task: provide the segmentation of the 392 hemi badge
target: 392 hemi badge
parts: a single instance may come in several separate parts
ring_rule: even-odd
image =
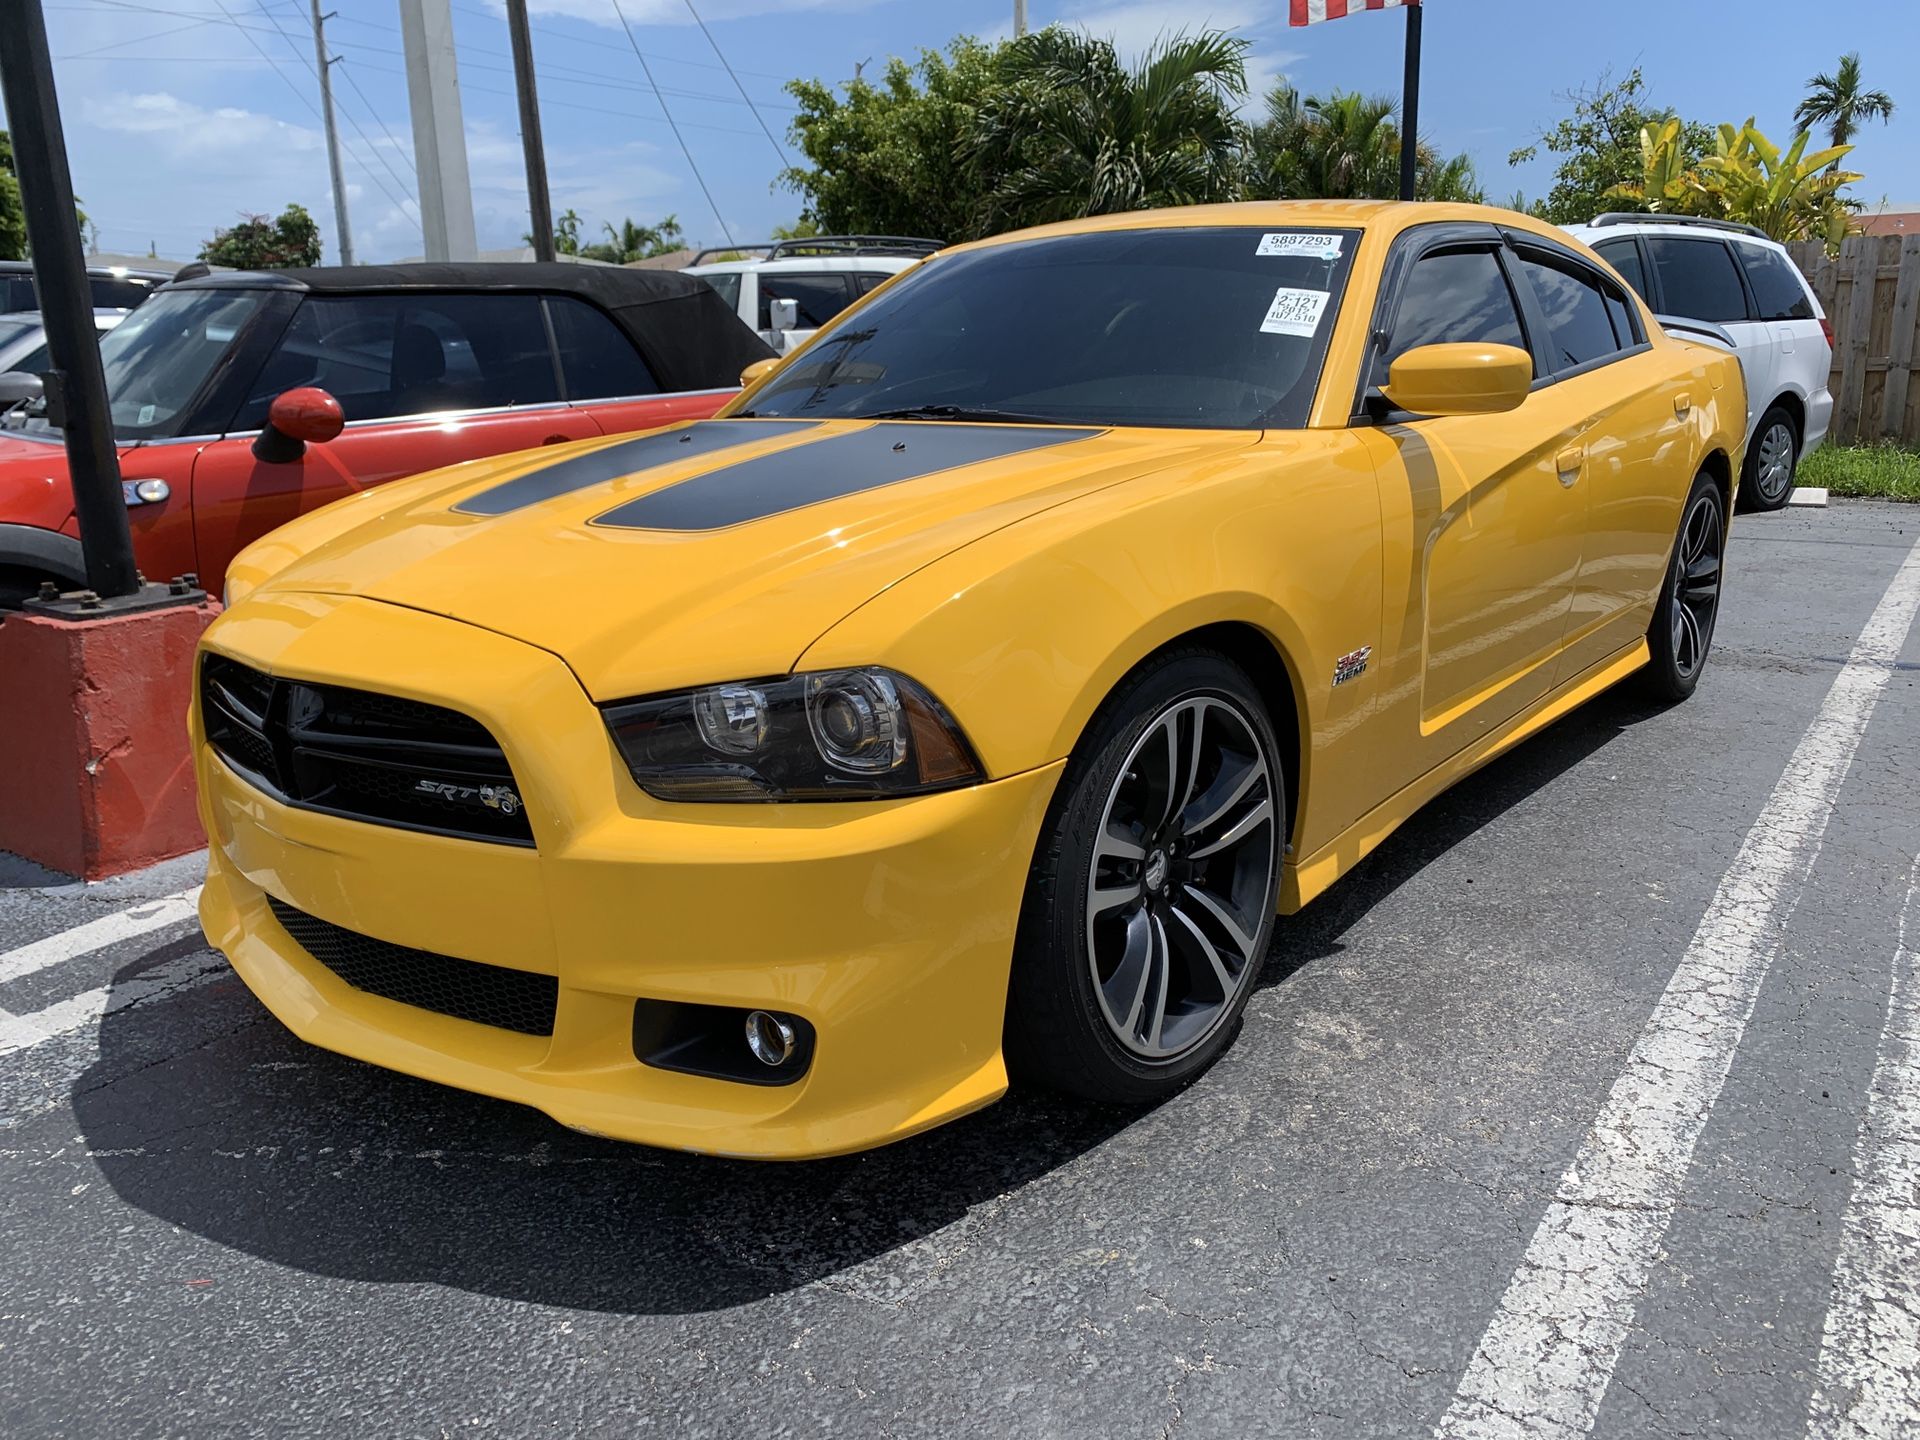
[[[514,816],[522,807],[521,799],[510,786],[502,785],[467,786],[428,779],[421,779],[416,782],[416,792],[434,795],[461,804],[477,804],[494,809],[507,816]]]
[[[1367,670],[1371,652],[1371,646],[1363,646],[1345,654],[1337,659],[1333,675],[1332,684],[1337,687],[1357,678]]]

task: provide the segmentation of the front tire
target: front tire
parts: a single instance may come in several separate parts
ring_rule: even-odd
[[[1142,1104],[1162,1100],[1209,1066],[1231,1042],[1272,938],[1284,838],[1284,778],[1275,735],[1259,693],[1246,673],[1218,652],[1192,649],[1167,653],[1136,670],[1104,705],[1068,764],[1046,822],[1023,904],[1008,1000],[1005,1047],[1013,1076],[1103,1103]]]
[[[1754,442],[1744,460],[1739,495],[1741,509],[1754,512],[1772,512],[1786,505],[1794,489],[1799,449],[1799,433],[1792,416],[1777,404],[1767,410],[1756,429]]]
[[[1651,661],[1645,673],[1646,687],[1657,700],[1682,702],[1692,694],[1705,667],[1716,622],[1722,582],[1726,531],[1724,504],[1719,484],[1704,472],[1696,478],[1683,508],[1681,523],[1648,634]]]

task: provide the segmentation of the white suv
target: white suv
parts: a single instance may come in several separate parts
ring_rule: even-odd
[[[1584,226],[1566,227],[1610,263],[1658,315],[1711,322],[1728,332],[1744,365],[1749,404],[1748,443],[1739,496],[1744,509],[1773,510],[1785,505],[1792,492],[1797,461],[1826,438],[1833,404],[1828,384],[1832,358],[1832,333],[1818,300],[1784,248],[1754,227],[1694,217],[1641,214],[1605,214]]]
[[[686,272],[706,280],[751,328],[783,355],[799,345],[846,306],[941,247],[939,241],[892,236],[829,236],[702,251]],[[741,256],[702,264],[710,254]]]

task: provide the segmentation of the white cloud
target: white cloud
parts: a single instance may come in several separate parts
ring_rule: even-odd
[[[566,17],[619,29],[622,15],[629,26],[690,26],[695,22],[683,0],[621,0],[618,14],[611,0],[528,0],[531,15]],[[743,18],[826,10],[846,11],[870,8],[881,0],[707,0],[700,8],[701,17],[710,23]],[[504,16],[504,5],[498,0],[486,0],[487,8]]]
[[[92,126],[117,133],[141,136],[178,154],[217,156],[231,152],[244,154],[251,167],[257,167],[263,157],[317,151],[323,143],[319,131],[237,107],[208,109],[168,92],[150,92],[104,98],[86,97],[82,103],[83,117]]]

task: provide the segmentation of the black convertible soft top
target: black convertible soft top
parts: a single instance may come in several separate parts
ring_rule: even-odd
[[[176,282],[174,288],[258,288],[302,290],[318,294],[368,294],[405,291],[550,293],[577,296],[603,310],[630,336],[664,391],[698,390],[737,386],[744,366],[776,354],[702,279],[674,272],[587,264],[454,262],[374,266],[302,268],[257,272],[217,272]]]

